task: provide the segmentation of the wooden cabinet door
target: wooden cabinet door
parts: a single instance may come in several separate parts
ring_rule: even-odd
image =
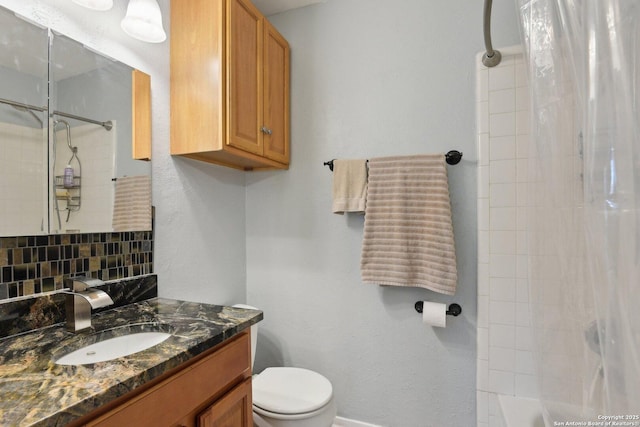
[[[178,426],[191,427],[198,414],[211,402],[216,402],[208,408],[215,408],[218,403],[227,402],[227,394],[221,395],[228,388],[237,396],[237,388],[230,388],[235,384],[243,385],[242,391],[248,398],[249,411],[251,414],[251,352],[249,333],[242,333],[215,351],[192,364],[187,366],[153,386],[128,399],[117,406],[88,421],[75,424],[87,427],[117,427],[134,426],[139,427]],[[238,426],[246,424],[212,424],[224,426],[231,425]],[[215,411],[216,416],[220,410]]]
[[[198,416],[197,427],[253,427],[251,385],[251,379],[250,377],[229,392],[219,400],[214,403]]]
[[[228,0],[227,19],[227,87],[228,91],[227,102],[227,144],[248,152],[263,155],[263,145],[261,129],[262,107],[262,51],[263,24],[262,15],[249,0]]]
[[[170,32],[171,54],[170,85],[171,109],[170,113],[171,155],[180,155],[209,152],[221,149],[226,135],[225,108],[226,108],[225,69],[223,64],[225,45],[224,33],[225,17],[225,4],[223,0],[172,0],[171,5],[171,20],[173,31]]]
[[[151,95],[150,76],[138,70],[132,70],[132,158],[136,160],[151,160]]]
[[[290,49],[287,42],[266,19],[264,25],[264,117],[263,124],[268,130],[264,136],[264,157],[283,163],[289,164],[289,73]]]

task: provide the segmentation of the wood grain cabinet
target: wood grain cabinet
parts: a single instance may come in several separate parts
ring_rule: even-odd
[[[221,344],[195,361],[188,362],[138,390],[133,391],[114,402],[71,424],[73,426],[112,427],[134,426],[139,427],[156,427],[160,426],[183,427],[253,427],[251,388],[251,356],[249,332],[244,332],[226,342]]]
[[[151,160],[151,95],[150,76],[138,70],[132,70],[132,158],[136,160]]]
[[[198,416],[198,427],[227,427],[252,426],[252,411],[251,379],[247,379],[242,383],[237,386],[223,397],[211,405]]]
[[[249,0],[171,0],[171,154],[183,156],[245,170],[260,169],[286,169],[289,164],[289,89],[290,49],[287,42]]]

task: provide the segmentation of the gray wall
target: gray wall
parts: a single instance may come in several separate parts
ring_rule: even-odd
[[[326,375],[333,383],[340,416],[388,426],[475,426],[476,328],[476,179],[474,57],[482,48],[482,1],[471,0],[454,2],[429,2],[422,0],[330,0],[321,4],[270,17],[292,46],[292,164],[289,171],[247,174],[247,301],[266,311],[258,341],[256,370],[272,365],[306,366]],[[451,298],[422,289],[396,288],[362,284],[359,269],[363,217],[331,214],[331,173],[322,163],[333,158],[363,158],[449,151],[456,148],[464,153],[463,163],[449,168],[459,275],[458,295]],[[423,326],[413,306],[417,299],[459,303],[464,313],[444,330]],[[513,3],[506,0],[494,4],[495,46],[519,42]]]
[[[47,104],[48,47],[47,30],[33,25],[18,18],[12,12],[2,9],[0,13],[0,36],[2,48],[2,55],[0,59],[0,98],[41,107]],[[33,128],[42,128],[41,124],[26,111],[19,111],[6,104],[0,104],[0,121]],[[46,122],[46,113],[32,111],[41,120]]]
[[[6,67],[0,66],[0,98],[41,107],[46,105],[46,78],[39,78],[30,74],[20,72]],[[0,121],[4,122],[32,128],[42,128],[42,124],[39,122],[26,111],[18,110],[7,104],[0,104]],[[34,111],[34,114],[46,125],[47,118],[45,113]]]

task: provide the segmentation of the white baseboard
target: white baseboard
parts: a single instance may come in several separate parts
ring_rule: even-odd
[[[383,427],[381,426],[380,426],[364,422],[349,419],[341,417],[336,417],[333,424],[333,427]]]

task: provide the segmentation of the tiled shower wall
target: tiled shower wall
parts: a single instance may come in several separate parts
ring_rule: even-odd
[[[37,236],[0,237],[0,301],[5,301],[10,298],[33,295],[64,288],[64,278],[71,276],[84,275],[105,280],[118,279],[153,273],[153,231],[135,232],[76,234]]]
[[[526,216],[528,167],[528,151],[530,142],[528,85],[522,53],[518,47],[501,50],[504,59],[498,66],[488,69],[481,62],[481,55],[477,59],[477,145],[479,165],[478,170],[478,316],[477,409],[478,427],[499,427],[503,425],[497,398],[498,394],[526,397],[538,397],[532,349],[532,335],[529,316],[529,288],[528,284]]]
[[[61,217],[62,232],[72,233],[76,230],[91,231],[104,230],[106,226],[112,224],[113,211],[114,183],[112,178],[116,177],[114,160],[117,129],[115,122],[112,131],[106,131],[103,127],[91,124],[74,126],[72,130],[73,138],[72,144],[78,148],[77,155],[81,162],[83,173],[77,170],[77,162],[71,161],[75,175],[81,174],[81,209],[71,212],[67,221],[66,201],[63,197],[58,200]],[[54,175],[63,175],[65,167],[70,156],[70,152],[66,145],[66,129],[62,126],[58,126],[57,141],[58,158]],[[54,205],[52,202],[51,221],[51,227],[54,231],[59,229]]]
[[[48,190],[46,177],[47,153],[46,129],[30,127],[14,123],[0,122],[0,168],[3,178],[0,182],[0,229],[0,235],[26,235],[37,230],[46,230],[47,207],[46,200]],[[114,121],[114,128],[107,133],[101,126],[91,125],[73,126],[73,145],[78,147],[77,157],[81,160],[84,173],[78,170],[78,164],[75,160],[71,162],[76,175],[81,174],[81,210],[72,212],[67,219],[66,198],[62,195],[58,200],[62,230],[58,231],[58,225],[55,204],[51,203],[51,228],[55,232],[75,233],[79,230],[91,232],[101,230],[112,224],[114,183],[112,179],[116,176],[114,168],[115,150],[115,140],[117,125]],[[57,134],[57,157],[55,175],[62,175],[71,154],[66,142],[66,129],[59,128]]]
[[[0,122],[0,170],[2,170],[2,180],[0,180],[0,219],[0,235],[6,235],[10,233],[20,234],[43,229],[47,225],[42,221],[46,214],[46,192],[43,177],[46,172],[47,155],[46,150],[46,137],[42,128],[34,128],[10,123]]]

